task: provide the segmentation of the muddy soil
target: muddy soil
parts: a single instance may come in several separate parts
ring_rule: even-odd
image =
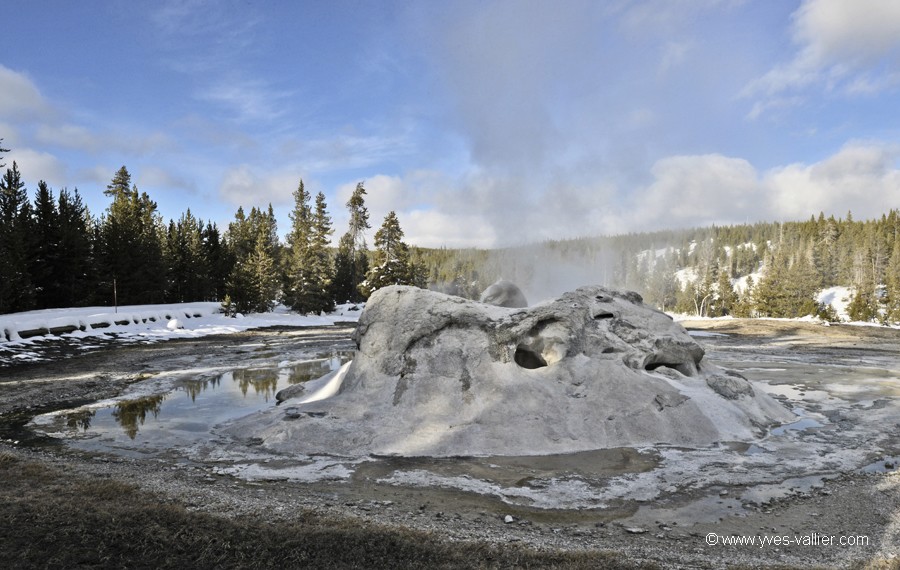
[[[241,478],[229,474],[222,459],[185,454],[176,449],[161,454],[124,453],[74,447],[36,431],[28,421],[40,414],[116,397],[158,377],[215,363],[215,370],[246,366],[248,361],[277,362],[286,352],[295,356],[348,345],[351,327],[329,327],[316,329],[265,329],[229,335],[145,345],[101,347],[85,354],[56,344],[51,360],[0,367],[0,451],[83,475],[126,480],[196,510],[232,517],[253,516],[288,520],[300,509],[387,527],[433,531],[449,541],[485,541],[547,549],[578,550],[593,549],[619,551],[623,559],[655,562],[666,568],[715,568],[741,564],[754,567],[778,565],[802,567],[900,567],[900,475],[884,458],[900,452],[879,440],[869,470],[839,468],[814,472],[783,483],[794,488],[749,502],[746,486],[680,484],[650,499],[638,497],[607,501],[602,508],[552,509],[512,503],[494,495],[443,487],[384,483],[386,474],[423,468],[451,477],[487,478],[512,487],[560,469],[561,463],[582,474],[637,477],[655,470],[660,450],[612,450],[601,454],[542,458],[460,458],[437,463],[426,459],[383,458],[362,464],[348,477],[309,482]],[[813,400],[815,379],[830,375],[850,384],[880,374],[888,392],[900,373],[900,332],[892,329],[817,325],[797,322],[732,320],[684,322],[706,348],[709,360],[740,370],[751,379],[794,387],[784,398],[786,405],[800,405],[832,421],[810,444],[822,444],[823,454],[869,432],[859,429],[860,418],[884,409],[890,394],[851,404],[843,417],[825,397]],[[900,417],[879,416],[883,441],[900,433]],[[726,546],[722,542],[731,537],[770,537],[765,545]],[[819,371],[798,391],[790,370]],[[728,471],[734,449],[716,467]],[[836,544],[850,536],[859,545]],[[738,453],[753,454],[746,445]]]

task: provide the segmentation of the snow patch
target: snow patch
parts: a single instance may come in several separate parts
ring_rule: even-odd
[[[821,290],[817,295],[816,299],[818,303],[831,306],[835,311],[841,322],[846,322],[851,320],[847,310],[853,295],[851,288],[843,286],[835,286]]]

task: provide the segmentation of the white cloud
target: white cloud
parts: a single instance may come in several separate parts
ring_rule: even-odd
[[[222,177],[218,191],[220,196],[232,205],[241,206],[247,209],[254,206],[259,207],[267,207],[270,202],[274,205],[292,204],[292,193],[297,187],[302,176],[295,172],[289,172],[283,171],[263,174],[244,164],[227,169]]]
[[[279,92],[262,80],[254,80],[238,79],[234,77],[224,77],[196,93],[199,99],[217,104],[229,111],[238,122],[245,123],[251,123],[259,121],[272,121],[282,116],[285,112],[280,103],[290,94],[285,92]]]
[[[141,156],[171,150],[176,146],[170,135],[160,132],[140,133],[135,129],[128,133],[115,131],[92,130],[77,124],[48,122],[36,125],[34,136],[36,142],[50,146],[81,151],[94,154],[108,152]]]
[[[379,174],[356,182],[352,182],[341,185],[337,190],[337,195],[342,207],[348,201],[355,189],[358,182],[362,182],[366,191],[365,203],[370,215],[370,224],[376,226],[390,210],[401,211],[409,204],[409,195],[411,191],[406,182],[400,177]]]
[[[900,148],[872,143],[853,142],[847,145],[834,155],[812,165],[794,164],[774,169],[766,173],[764,182],[771,197],[772,213],[782,219],[801,219],[821,211],[839,216],[851,210],[857,218],[868,218],[878,216],[900,204],[900,171],[897,167],[897,161],[900,156]]]
[[[3,141],[0,145],[0,147],[7,148],[11,148],[18,145],[20,142],[19,130],[8,123],[0,121],[0,137]]]
[[[433,210],[414,210],[398,214],[405,233],[405,242],[423,247],[480,248],[487,248],[496,244],[497,236],[491,224],[482,216],[475,213],[468,215],[459,215],[447,214]]]
[[[805,97],[795,96],[790,97],[774,97],[767,99],[756,101],[747,116],[750,119],[756,119],[768,112],[774,110],[780,110],[795,107],[801,104],[805,101]]]
[[[375,164],[410,152],[412,148],[410,133],[395,124],[380,130],[387,132],[389,129],[391,134],[363,134],[351,129],[347,132],[302,141],[291,139],[283,142],[277,151],[288,160],[299,158],[305,171],[317,173],[370,167]]]
[[[259,55],[260,36],[267,33],[263,9],[252,4],[237,6],[193,0],[160,2],[154,9],[150,18],[159,34],[158,43],[161,52],[165,54],[164,63],[195,84],[194,95],[198,100],[216,104],[225,111],[232,120],[242,124],[274,121],[282,117],[286,110],[285,100],[293,94],[274,87],[270,81],[264,80],[256,67],[248,62],[248,55]]]
[[[752,211],[751,218],[757,219],[760,187],[756,170],[747,160],[714,154],[694,156],[673,156],[657,161],[651,170],[656,180],[636,195],[631,216],[636,227],[643,229],[740,222]]]
[[[118,167],[111,167],[107,165],[95,165],[95,166],[81,169],[75,173],[75,179],[82,180],[91,183],[96,184],[98,188],[105,189],[114,177]]]
[[[152,165],[142,167],[136,176],[140,187],[161,187],[173,189],[185,190],[191,193],[196,193],[197,189],[194,181],[188,178],[183,177],[169,170]]]
[[[900,204],[900,172],[897,162],[900,157],[900,146],[853,141],[833,155],[812,164],[791,164],[760,172],[746,160],[718,155],[676,156],[660,160],[653,167],[654,182],[636,192],[627,217],[631,231],[717,224],[733,224],[759,220],[803,220],[820,212],[841,216],[850,211],[859,218],[877,217]]]
[[[880,91],[900,85],[900,3],[889,0],[807,0],[792,14],[792,38],[798,49],[792,60],[775,67],[747,87],[745,95],[761,94],[764,98],[777,97],[783,92],[799,90],[815,85],[853,95]]]
[[[100,142],[96,134],[84,127],[72,124],[45,124],[37,125],[35,137],[38,142],[68,148],[80,149],[92,152],[96,151],[103,146]]]
[[[376,175],[367,177],[362,181],[366,190],[366,206],[369,212],[372,229],[368,232],[369,244],[388,212],[393,211],[397,214],[408,244],[424,247],[489,247],[497,244],[495,221],[461,197],[460,192],[465,193],[460,184],[435,171],[413,171],[402,176]],[[357,181],[341,185],[336,191],[337,203],[330,210],[334,219],[337,239],[345,231],[346,217],[344,206],[356,188]]]
[[[841,64],[857,67],[870,65],[896,50],[900,44],[900,4],[892,0],[806,0],[793,16],[795,41],[802,46],[804,58],[814,65],[822,66]]]
[[[0,117],[16,120],[33,117],[46,117],[54,114],[52,109],[33,82],[25,75],[10,69],[0,64],[0,110]]]
[[[659,73],[666,73],[676,68],[681,65],[686,61],[688,53],[693,47],[692,42],[688,41],[670,41],[663,46],[659,69]]]
[[[66,167],[57,157],[51,154],[27,148],[14,148],[2,159],[9,169],[15,161],[28,188],[36,187],[38,180],[44,180],[52,187],[62,187],[68,184]]]

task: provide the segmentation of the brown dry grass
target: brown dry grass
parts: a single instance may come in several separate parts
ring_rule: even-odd
[[[285,523],[215,516],[191,511],[178,504],[114,479],[93,479],[65,473],[36,462],[1,453],[0,461],[0,564],[4,568],[422,568],[652,568],[656,566],[626,562],[619,554],[604,552],[543,552],[522,548],[500,548],[483,543],[451,543],[429,533],[392,530],[356,522],[329,520],[310,514],[299,514],[296,519]]]

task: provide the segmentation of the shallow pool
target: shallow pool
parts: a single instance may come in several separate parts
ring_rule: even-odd
[[[131,398],[104,402],[85,407],[46,414],[34,420],[44,433],[68,439],[76,447],[95,450],[106,449],[144,451],[161,450],[208,440],[213,427],[220,423],[277,405],[275,394],[286,387],[314,380],[338,368],[352,358],[353,351],[336,350],[309,360],[283,365],[237,368],[214,375],[187,376],[172,380],[168,391]]]

